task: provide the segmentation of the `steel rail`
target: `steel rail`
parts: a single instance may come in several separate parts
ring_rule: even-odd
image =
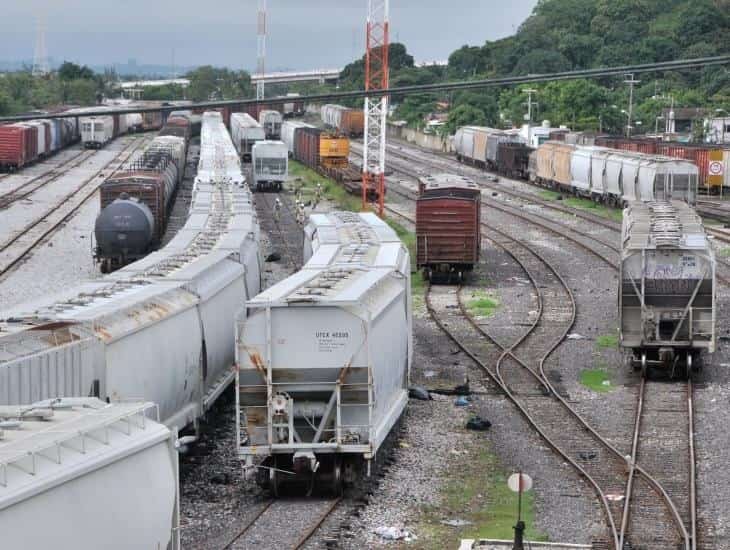
[[[527,422],[554,452],[574,468],[592,487],[603,507],[609,527],[609,531],[614,540],[614,548],[618,550],[618,538],[607,497],[596,480],[566,452],[561,449],[549,436],[534,417],[512,392],[499,375],[492,372],[490,368],[474,353],[456,335],[439,317],[434,308],[430,298],[431,284],[426,288],[425,303],[431,317],[436,324],[448,338],[454,342],[477,366],[481,368],[520,412]]]
[[[507,86],[522,84],[614,76],[634,73],[659,72],[699,68],[730,63],[730,55],[717,56],[600,68],[510,77],[505,77],[407,86],[370,90],[358,90],[299,96],[296,100],[302,102],[316,102],[419,93],[438,92]],[[128,108],[124,109],[90,110],[84,113],[64,113],[0,117],[0,122],[14,122],[40,119],[67,118],[152,112],[168,113],[181,108],[176,105],[168,106]],[[255,99],[241,99],[199,102],[185,106],[186,109],[254,105],[262,103],[276,105],[292,102],[292,97],[268,98],[262,101]]]
[[[4,194],[0,195],[0,209],[4,209],[16,202],[23,199],[63,176],[70,170],[77,167],[84,162],[96,154],[99,151],[92,151],[82,150],[70,159],[46,172],[30,179],[11,191]],[[31,189],[27,188],[48,176],[52,176]],[[86,153],[91,153],[72,165],[71,163]]]
[[[572,323],[566,329],[561,339],[556,341],[554,345],[540,361],[539,370],[540,374],[539,380],[576,420],[578,420],[592,436],[602,443],[608,450],[630,467],[624,455],[602,436],[561,396],[550,382],[544,370],[544,363],[559,345],[564,341],[572,327]],[[680,531],[685,535],[685,541],[689,540],[684,525],[671,498],[659,482],[637,464],[635,469],[644,477],[666,504],[675,522],[680,527]],[[573,465],[590,481],[596,483],[596,488],[603,497],[602,501],[606,509],[615,539],[615,549],[619,549],[618,531],[616,529],[607,499],[597,484],[583,468],[568,457],[552,443],[544,432],[538,429],[538,433],[560,454]],[[544,263],[557,278],[575,303],[573,295],[568,284],[552,265],[539,254],[523,243],[518,241],[496,228],[490,226],[482,221],[482,227],[486,226],[530,251]],[[529,271],[516,256],[499,243],[496,243],[519,263],[528,275],[534,287],[538,289],[537,283]],[[452,339],[478,364],[484,365],[475,355],[464,349],[456,337],[452,335]],[[477,329],[488,338],[501,348],[505,348],[477,325]],[[511,357],[523,366],[532,372],[532,370],[513,354],[510,353]],[[405,220],[409,217],[387,206],[388,211],[395,212]],[[537,325],[533,324],[530,330],[524,335],[521,341],[525,339]],[[449,332],[444,326],[437,322],[444,332]],[[575,318],[575,306],[572,310],[574,324]],[[522,411],[520,405],[515,403],[524,415],[527,411]],[[503,391],[507,389],[504,384],[500,384]],[[541,291],[537,290],[538,296],[541,296]],[[411,223],[415,223],[415,220],[410,219]],[[514,403],[517,399],[511,398]],[[434,315],[429,307],[429,312]],[[568,240],[574,240],[567,236]],[[469,319],[473,321],[468,315]]]
[[[661,484],[655,478],[639,465],[629,463],[619,450],[612,445],[607,439],[602,436],[576,411],[570,405],[556,390],[544,370],[544,364],[549,357],[566,338],[572,327],[572,324],[567,326],[561,338],[540,360],[539,369],[541,380],[555,398],[578,420],[583,424],[588,431],[618,457],[626,462],[629,467],[634,467],[649,483],[664,501],[685,540],[685,549],[689,550],[689,536],[679,513],[673,501]],[[501,233],[509,239],[530,251],[543,262],[558,279],[575,305],[575,300],[571,288],[553,265],[529,246],[522,242],[518,241],[500,230],[492,228],[496,232]],[[541,294],[536,282],[522,262],[507,250],[502,248],[518,262],[528,275],[535,286],[539,295]],[[573,308],[573,324],[575,321],[575,308]],[[618,545],[617,550],[623,547]]]
[[[274,500],[273,499],[266,502],[261,508],[254,516],[243,528],[239,529],[235,535],[222,547],[222,550],[229,550],[235,542],[237,542],[273,504]]]
[[[690,522],[691,550],[697,550],[697,501],[696,478],[696,458],[694,440],[694,399],[693,395],[694,387],[692,380],[688,377],[687,384],[687,397],[688,417],[689,445],[690,483]]]
[[[307,529],[293,546],[293,550],[298,550],[303,547],[306,543],[320,527],[327,517],[333,512],[335,508],[341,501],[342,497],[340,496],[333,500],[328,506],[323,514],[321,515],[316,523]]]
[[[85,187],[110,165],[118,160],[124,153],[128,153],[127,157],[122,162],[128,159],[147,139],[142,138],[131,142],[105,165],[101,168],[74,190],[62,198],[56,206],[26,226],[15,236],[0,245],[0,252],[4,252],[30,231],[51,216],[59,206],[80,193]],[[72,217],[93,195],[101,184],[95,186],[83,197],[81,201],[60,219],[43,232],[36,238],[18,255],[6,265],[0,268],[0,279],[13,268],[47,237],[58,229],[58,227]],[[134,145],[131,151],[127,150]]]

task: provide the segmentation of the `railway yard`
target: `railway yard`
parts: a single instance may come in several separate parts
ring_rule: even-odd
[[[113,548],[130,547],[112,521],[121,515],[135,524],[131,547],[215,549],[290,548],[511,548],[525,526],[525,548],[616,550],[730,550],[730,398],[730,203],[726,186],[703,162],[730,163],[728,149],[559,131],[533,147],[513,131],[463,125],[442,148],[418,145],[401,137],[382,137],[383,171],[362,183],[362,166],[368,164],[368,117],[360,109],[316,103],[284,109],[275,102],[210,107],[181,103],[137,113],[69,111],[67,118],[0,126],[0,151],[7,172],[0,174],[0,526],[10,548],[94,548],[73,542],[84,521]],[[512,473],[529,474],[532,485],[520,499],[521,527],[516,527],[517,498],[506,483]],[[59,528],[24,533],[20,525],[37,520]],[[91,487],[111,487],[92,503],[81,495]],[[51,132],[63,126],[64,138],[51,148]],[[58,509],[71,499],[68,517],[60,522]]]

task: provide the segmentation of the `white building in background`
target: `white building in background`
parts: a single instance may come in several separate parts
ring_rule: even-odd
[[[524,143],[532,147],[536,148],[549,139],[551,132],[560,131],[568,131],[567,126],[561,126],[557,128],[551,127],[551,124],[549,120],[544,120],[541,125],[532,125],[524,124],[520,129],[519,134]]]
[[[705,119],[705,141],[708,143],[717,143],[730,144],[730,116]]]

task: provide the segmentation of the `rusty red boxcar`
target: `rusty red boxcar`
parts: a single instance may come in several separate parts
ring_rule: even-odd
[[[10,124],[0,126],[0,170],[7,171],[14,171],[34,161],[38,158],[37,144],[38,144],[37,127],[25,124]]]
[[[479,260],[480,248],[481,192],[477,184],[470,180],[461,176],[452,174],[433,174],[419,179],[419,196],[416,203],[416,263],[418,268],[423,270],[424,277],[432,281],[461,281]]]

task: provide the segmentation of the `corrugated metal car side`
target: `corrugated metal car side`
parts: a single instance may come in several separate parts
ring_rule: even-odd
[[[92,335],[58,347],[48,348],[2,364],[0,368],[0,405],[19,405],[58,397],[91,396],[99,389],[95,381],[103,378],[103,344]],[[33,338],[33,331],[28,331],[25,338]]]

